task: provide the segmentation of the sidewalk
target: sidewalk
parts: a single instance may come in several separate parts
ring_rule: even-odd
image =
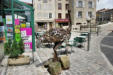
[[[90,51],[86,51],[86,50],[73,47],[72,49],[74,52],[70,54],[69,53],[70,59],[70,61],[71,65],[69,70],[67,70],[63,71],[61,75],[113,75],[113,72],[112,67],[109,63],[109,62],[106,58],[104,54],[101,52],[100,45],[101,40],[109,33],[110,33],[109,29],[113,27],[112,25],[107,26],[106,24],[106,26],[102,26],[101,32],[99,36],[97,36],[92,34],[92,38],[91,43]],[[16,66],[8,67],[7,72],[7,74],[5,75],[48,75],[50,74],[46,71],[48,70],[42,66],[42,63],[49,59],[49,58],[53,58],[53,49],[51,48],[37,48],[35,53],[34,54],[35,58],[33,59],[35,59],[35,63],[33,64],[21,66]]]
[[[4,49],[4,46],[2,42],[2,45],[0,42],[0,62],[4,54],[4,50],[3,52]]]
[[[113,72],[112,67],[113,66],[109,65],[109,62],[102,53],[100,47],[100,43],[103,38],[104,37],[109,33],[110,33],[109,29],[113,26],[111,25],[109,26],[105,25],[104,27],[103,25],[101,31],[100,36],[97,36],[92,34],[92,37],[90,50],[88,53],[88,51],[73,47],[73,51],[74,51],[70,56],[69,54],[70,58],[71,66],[69,70],[63,71],[61,75],[113,75]],[[39,56],[42,62],[43,62],[52,57],[53,50],[49,48],[39,48],[41,49],[37,49],[37,53]]]

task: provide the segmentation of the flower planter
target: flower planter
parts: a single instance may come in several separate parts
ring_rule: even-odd
[[[30,57],[22,56],[17,57],[19,58],[9,58],[8,61],[8,65],[11,66],[24,65],[26,65],[30,63]]]

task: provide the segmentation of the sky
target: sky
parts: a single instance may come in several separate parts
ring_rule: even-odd
[[[99,3],[98,0],[97,1],[97,10],[105,8],[113,8],[113,0],[99,0]],[[32,3],[32,0],[19,0],[22,1]]]
[[[97,2],[97,10],[104,8],[110,8],[108,9],[113,8],[113,0],[99,0],[99,2]]]

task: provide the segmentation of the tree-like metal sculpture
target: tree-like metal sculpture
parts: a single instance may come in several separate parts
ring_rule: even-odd
[[[62,28],[55,28],[51,29],[44,34],[41,38],[42,43],[43,42],[45,41],[48,42],[46,41],[54,43],[54,48],[53,46],[54,54],[54,60],[58,60],[57,51],[56,50],[61,46],[64,41],[68,41],[71,35],[71,27],[72,29],[71,19],[70,10],[68,10],[69,18],[69,22],[70,20],[69,25],[69,26],[66,30]]]

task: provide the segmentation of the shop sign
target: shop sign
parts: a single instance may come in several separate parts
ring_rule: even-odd
[[[12,15],[6,15],[6,24],[12,24]]]
[[[13,27],[7,27],[7,32],[13,32]]]
[[[25,46],[25,50],[30,49],[32,49],[32,28],[20,28],[21,34],[22,39],[23,39]]]
[[[0,26],[0,32],[4,32],[4,26]]]
[[[5,40],[5,37],[0,37],[0,40]]]
[[[28,42],[32,42],[32,36],[24,36],[26,37],[22,37],[22,38],[25,43]]]
[[[21,34],[15,34],[15,38],[18,43],[21,39]]]
[[[15,29],[20,29],[20,25],[15,25]]]
[[[13,33],[7,33],[7,36],[13,36]]]
[[[7,24],[7,27],[13,27],[13,25],[11,24]]]
[[[26,27],[29,28],[30,28],[30,23],[28,22],[26,22]]]
[[[20,23],[19,19],[15,19],[15,25],[19,25]]]
[[[25,47],[25,50],[28,51],[28,50],[32,50],[32,42],[28,43],[24,43]]]
[[[3,19],[1,15],[0,18],[0,22],[3,22]]]
[[[26,24],[21,24],[21,28],[26,28]]]
[[[13,33],[7,33],[7,38],[10,39],[8,38],[13,39]]]
[[[22,37],[32,35],[32,28],[20,28],[21,32],[21,36],[24,36]]]
[[[20,33],[20,29],[15,29],[15,33]]]
[[[20,25],[15,25],[15,33],[20,33]]]
[[[69,22],[69,19],[57,19],[54,21],[59,22]]]

